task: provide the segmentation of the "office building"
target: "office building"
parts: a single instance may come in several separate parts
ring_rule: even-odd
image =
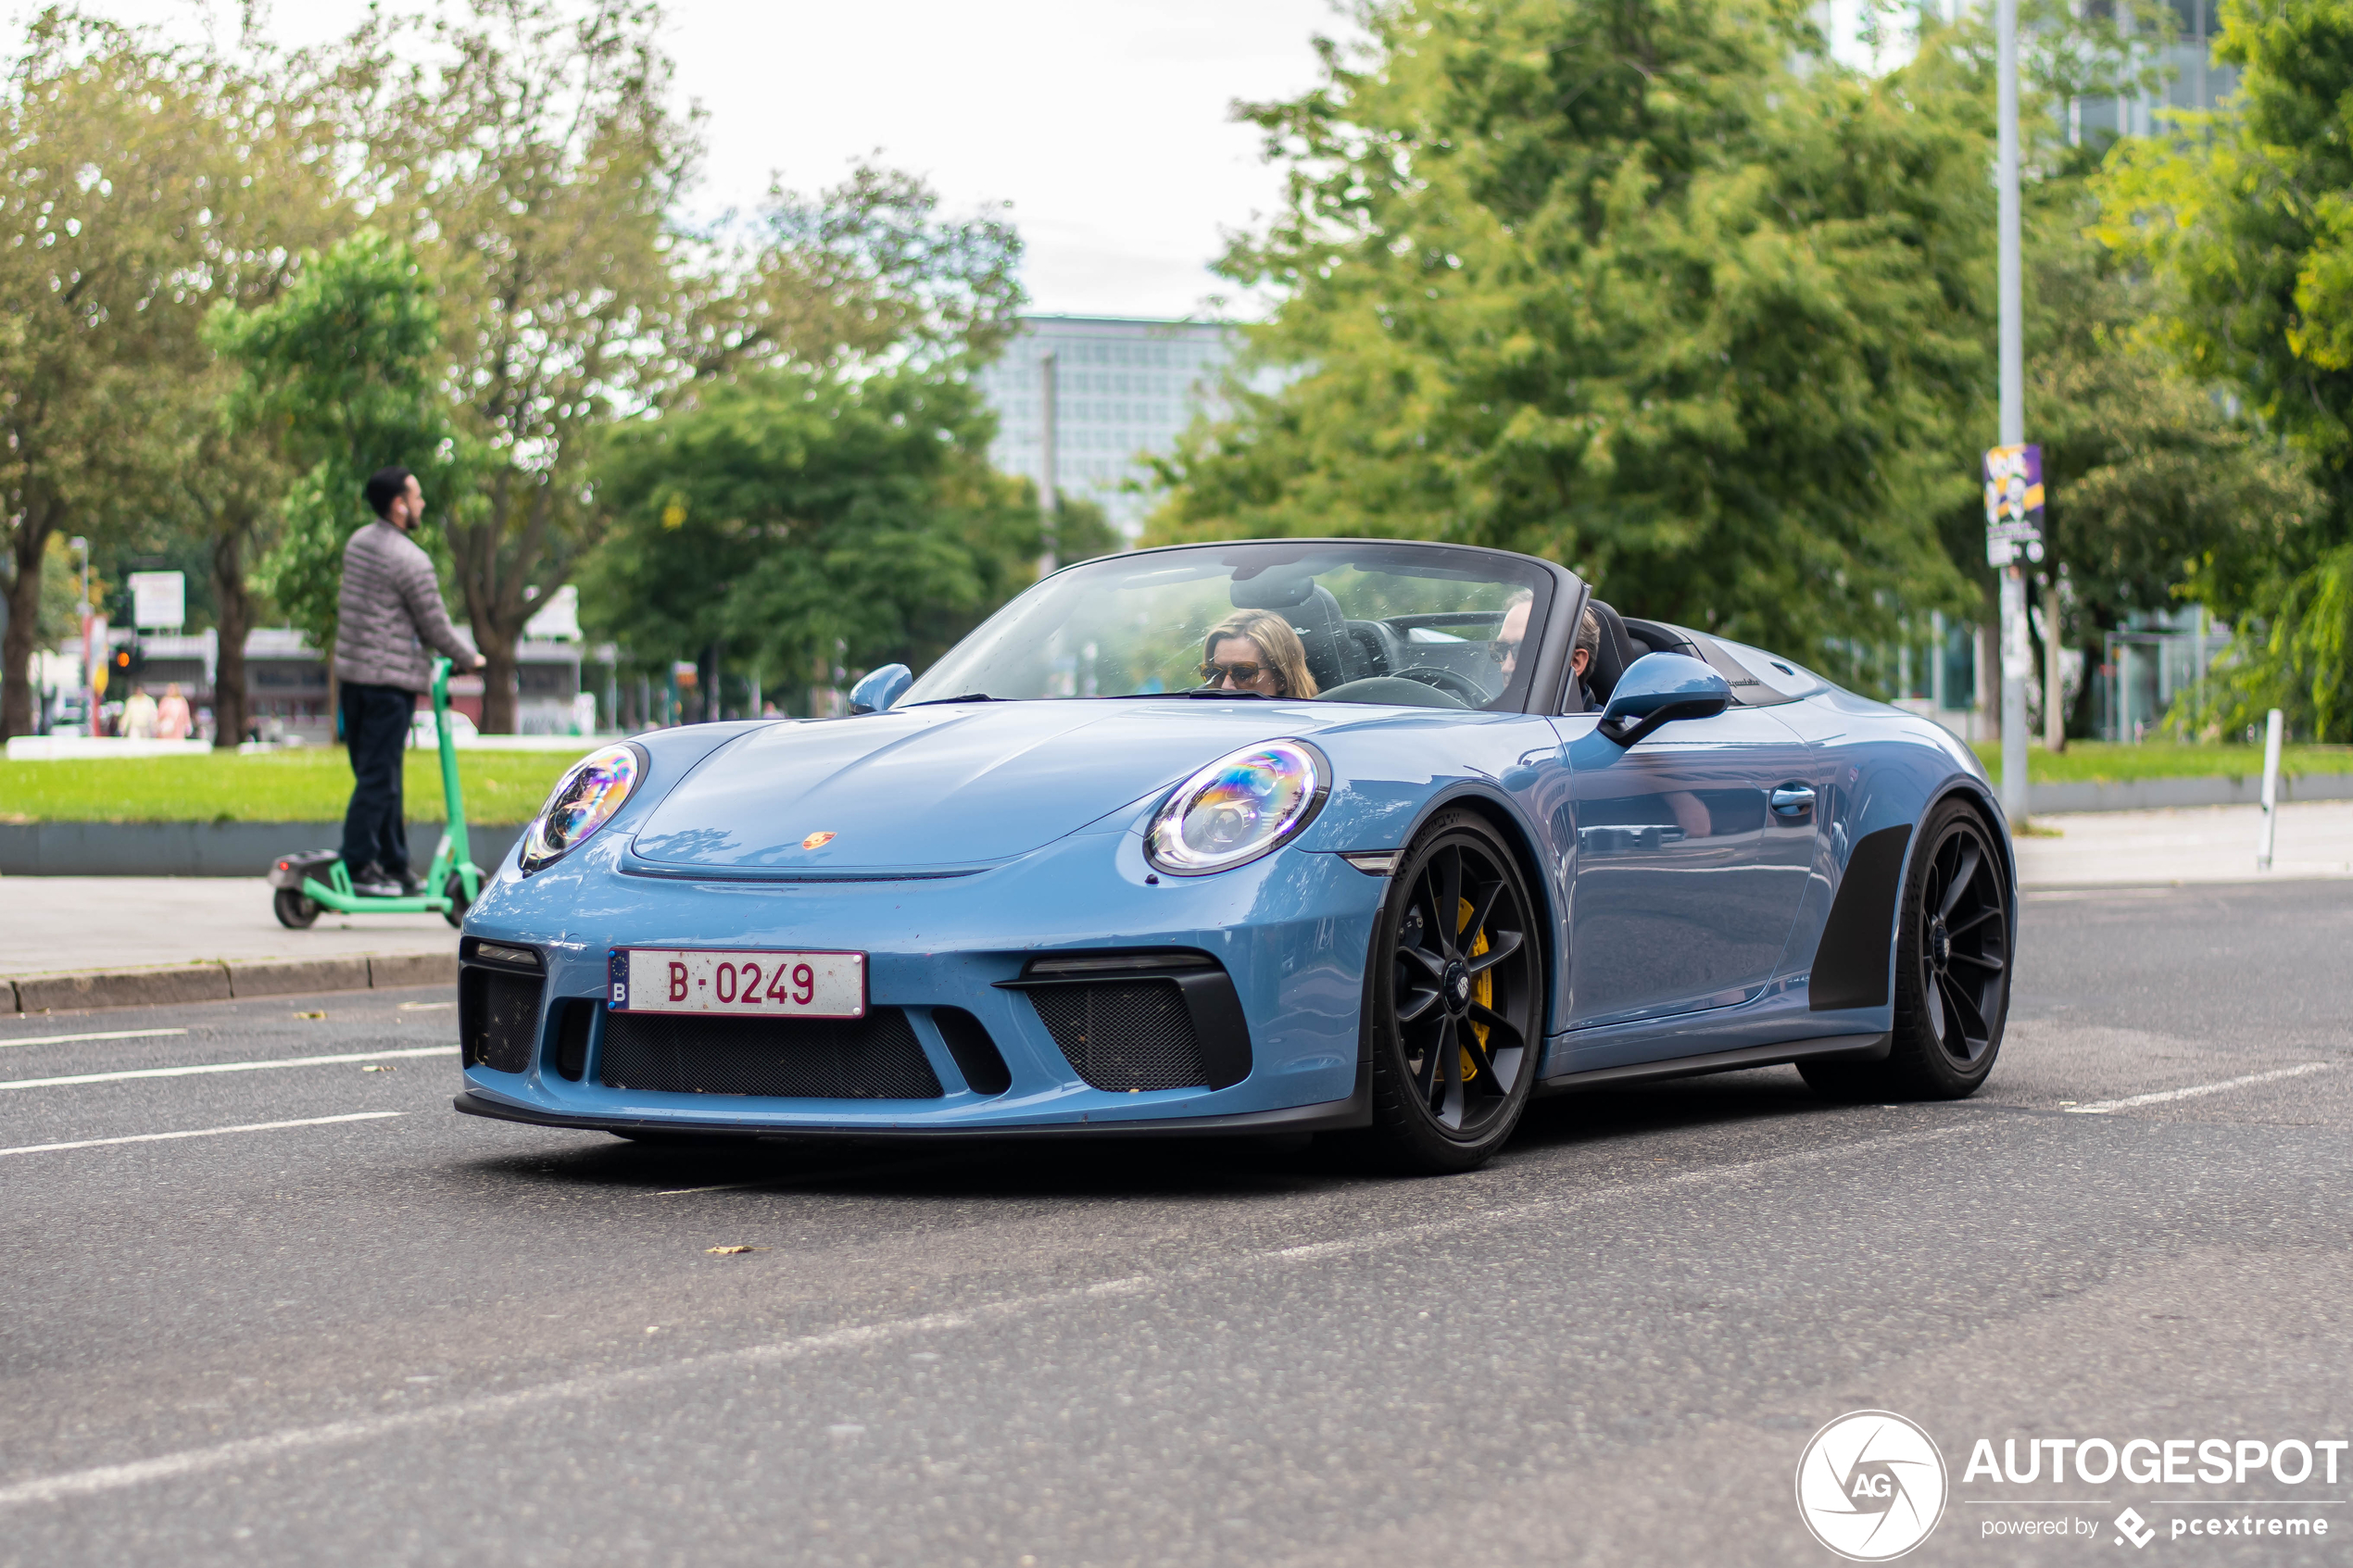
[[[1098,501],[1122,533],[1132,535],[1154,502],[1145,456],[1173,452],[1178,434],[1212,400],[1239,341],[1233,327],[1213,322],[1087,316],[1024,317],[1019,333],[1000,357],[975,379],[1000,422],[991,458],[1003,471],[1024,474],[1043,486],[1049,475],[1044,411],[1045,360],[1051,354],[1057,390],[1052,477],[1062,495]]]

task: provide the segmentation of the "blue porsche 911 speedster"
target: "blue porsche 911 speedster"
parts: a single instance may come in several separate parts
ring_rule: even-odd
[[[2004,816],[1973,754],[1935,723],[1839,688],[1780,656],[1611,608],[1562,566],[1505,552],[1405,541],[1287,540],[1179,546],[1105,557],[1055,572],[1003,608],[918,679],[896,665],[866,677],[843,719],[709,723],[647,734],[593,753],[571,770],[465,919],[459,986],[464,1112],[646,1138],[1350,1132],[1408,1169],[1464,1170],[1499,1148],[1535,1093],[1792,1062],[1821,1094],[1880,1100],[1971,1094],[2000,1049],[2017,931],[2016,871]]]

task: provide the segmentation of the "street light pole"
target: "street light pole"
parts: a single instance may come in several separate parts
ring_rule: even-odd
[[[1995,0],[1997,39],[1998,337],[1999,445],[2011,447],[2024,443],[2022,288],[2017,0]],[[2026,822],[2029,802],[2025,681],[2032,672],[2032,650],[2028,639],[2022,560],[2015,557],[2000,570],[2002,804],[2013,825]]]
[[[1045,527],[1044,548],[1038,567],[1040,581],[1057,569],[1059,510],[1058,463],[1058,365],[1056,353],[1049,349],[1040,358],[1042,452],[1040,497]]]

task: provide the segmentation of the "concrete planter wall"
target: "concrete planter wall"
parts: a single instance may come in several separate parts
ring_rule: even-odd
[[[292,850],[336,847],[341,838],[341,822],[189,822],[137,823],[49,822],[0,824],[0,875],[115,875],[260,877],[273,859]],[[522,825],[472,825],[469,837],[476,864],[494,870],[522,833]],[[444,834],[440,823],[411,822],[409,841],[414,866],[422,875]]]

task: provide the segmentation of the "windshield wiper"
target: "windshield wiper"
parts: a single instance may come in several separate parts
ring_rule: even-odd
[[[975,702],[989,702],[1008,700],[992,696],[988,694],[976,692],[944,698],[927,699],[915,703],[896,705],[901,707],[925,706],[950,703]]]

